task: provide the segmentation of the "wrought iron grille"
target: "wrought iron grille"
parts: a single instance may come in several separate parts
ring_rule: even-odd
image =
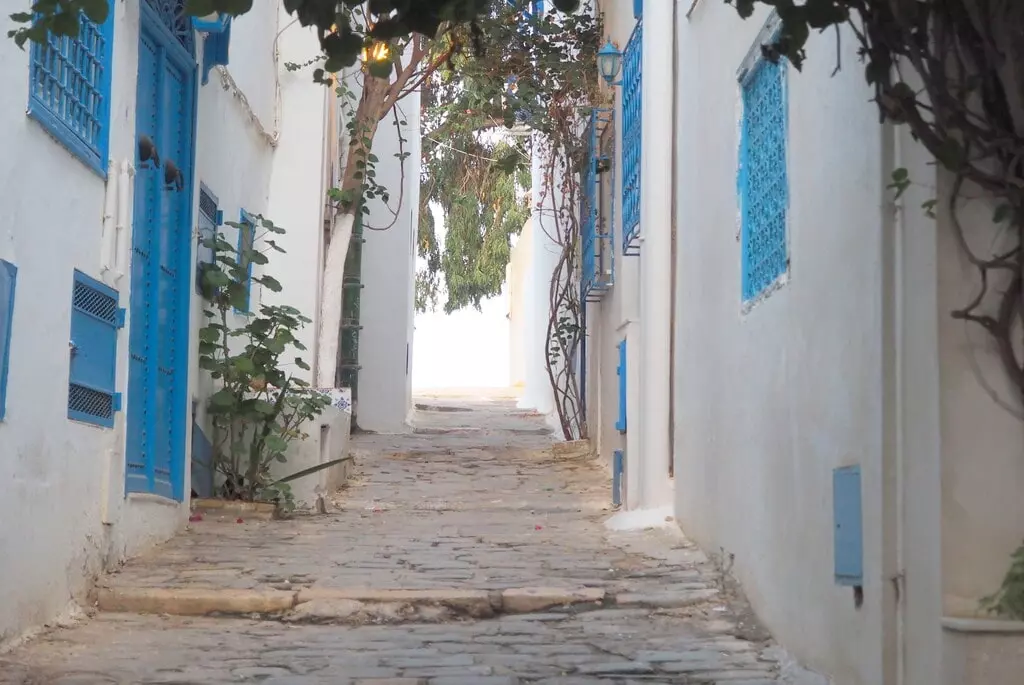
[[[623,121],[622,161],[623,175],[623,193],[622,204],[623,226],[623,254],[637,254],[639,250],[641,175],[642,125],[642,45],[643,23],[639,20],[626,46],[623,59],[622,99]]]
[[[111,47],[111,18],[102,25],[95,24],[82,15],[80,33],[77,38],[49,35],[45,44],[32,42],[30,54],[30,88],[29,113],[42,123],[51,134],[89,165],[104,174],[109,134],[109,118]]]
[[[614,251],[612,247],[613,205],[606,208],[602,191],[604,174],[613,175],[612,154],[606,143],[608,132],[613,129],[613,111],[606,109],[593,109],[585,136],[588,141],[587,162],[583,172],[580,216],[581,220],[581,294],[584,300],[597,301],[614,283]],[[614,188],[614,179],[610,185]]]
[[[785,79],[785,60],[776,63],[760,59],[741,81],[743,107],[739,161],[739,194],[741,218],[742,298],[746,304],[772,288],[788,269],[787,221],[788,189],[786,138],[787,134],[787,113]]]
[[[195,35],[190,16],[185,10],[185,0],[146,0],[147,4],[155,10],[175,38],[190,55],[195,55],[194,48]]]

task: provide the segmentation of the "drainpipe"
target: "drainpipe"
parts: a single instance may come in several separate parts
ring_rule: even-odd
[[[639,494],[639,508],[653,508],[671,504],[671,486],[667,477],[671,457],[669,400],[671,391],[670,367],[672,310],[671,284],[672,276],[672,154],[665,154],[661,147],[672,132],[674,91],[673,70],[674,2],[644,2],[642,122],[643,139],[640,222],[642,239],[640,254],[640,283],[640,405],[641,455]]]
[[[104,208],[102,220],[101,265],[101,272],[105,275],[115,267],[117,259],[116,250],[116,231],[115,227],[117,204],[118,165],[116,161],[109,160],[108,173],[105,189]]]

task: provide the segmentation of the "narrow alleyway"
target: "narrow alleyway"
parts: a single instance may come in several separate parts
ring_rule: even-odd
[[[246,521],[206,519],[160,549],[101,580],[100,595],[106,608],[155,607],[152,614],[101,612],[76,626],[54,630],[0,659],[0,683],[58,685],[171,685],[254,682],[270,685],[428,684],[433,685],[689,683],[769,684],[778,680],[775,652],[718,569],[673,527],[611,534],[602,524],[612,514],[606,474],[587,458],[551,450],[552,437],[539,416],[515,410],[506,400],[421,399],[413,432],[400,436],[362,435],[353,443],[358,465],[349,486],[332,496],[328,514],[283,521]],[[164,609],[227,599],[266,605],[231,616],[170,616]]]

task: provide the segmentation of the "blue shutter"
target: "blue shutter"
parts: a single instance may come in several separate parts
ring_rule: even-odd
[[[215,66],[226,66],[229,62],[229,50],[231,27],[231,18],[227,17],[223,31],[209,33],[204,40],[202,85],[208,83],[208,76],[211,69]]]
[[[834,469],[833,479],[834,531],[834,553],[835,583],[845,586],[863,586],[863,549],[862,526],[861,475],[859,465]]]
[[[627,343],[625,339],[618,344],[619,360],[617,370],[619,390],[618,418],[614,428],[620,432],[626,432],[627,428]]]
[[[0,260],[0,419],[4,419],[6,404],[6,389],[10,357],[10,352],[13,324],[13,315],[17,269],[14,265],[4,260]]]
[[[251,313],[252,261],[243,256],[243,250],[253,249],[255,239],[255,222],[251,215],[243,209],[240,214],[240,222],[243,226],[239,229],[238,238],[238,261],[246,270],[245,284],[246,292],[244,309],[236,310],[242,313]]]
[[[68,396],[68,418],[106,427],[114,426],[114,413],[120,409],[120,395],[115,392],[116,374],[117,330],[123,325],[123,311],[118,306],[118,293],[103,284],[77,271],[74,275],[71,318],[69,391]]]
[[[643,12],[643,0],[633,0],[633,13],[635,18],[638,19],[642,18]]]
[[[213,248],[203,243],[215,237],[217,227],[223,223],[223,213],[217,207],[218,199],[201,183],[199,201],[198,232],[197,241],[196,260],[195,287],[197,294],[202,294],[202,281],[204,269],[215,262],[215,256]]]

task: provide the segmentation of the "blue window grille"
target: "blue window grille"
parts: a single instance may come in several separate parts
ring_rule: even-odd
[[[787,98],[785,76],[786,63],[784,59],[776,63],[759,57],[751,68],[741,73],[742,113],[738,170],[738,189],[741,227],[742,297],[744,304],[751,303],[780,284],[789,267],[787,232],[788,188],[787,161]]]
[[[613,245],[614,201],[608,202],[610,194],[601,191],[607,188],[614,188],[614,168],[611,162],[613,154],[605,143],[606,136],[610,141],[614,130],[613,111],[608,109],[594,109],[591,113],[585,138],[588,142],[587,159],[583,170],[581,206],[581,286],[583,300],[597,301],[614,283],[614,250]]]
[[[111,87],[112,41],[114,14],[112,10],[102,25],[95,24],[82,15],[80,19],[81,28],[78,37],[49,35],[45,43],[32,43],[30,50],[30,88],[28,114],[37,121],[59,142],[94,171],[105,177],[109,140]]]
[[[113,427],[115,412],[120,410],[120,394],[115,391],[116,375],[117,331],[124,326],[124,310],[118,307],[118,292],[75,270],[74,276],[70,333],[70,363],[68,405],[68,418],[105,427]]]
[[[639,250],[642,131],[642,42],[643,24],[639,20],[624,50],[622,90],[623,130],[622,152],[623,186],[622,210],[623,220],[623,253],[629,255],[638,254]]]
[[[4,419],[6,406],[6,390],[8,375],[13,324],[13,316],[17,268],[9,262],[0,259],[0,419]]]
[[[625,433],[627,430],[627,342],[624,338],[618,345],[619,362],[616,371],[618,378],[618,393],[619,397],[618,406],[618,415],[615,427],[618,432]]]
[[[176,41],[191,55],[195,55],[195,33],[192,16],[187,12],[185,0],[144,0],[156,12],[164,26],[166,26]]]
[[[843,586],[863,586],[863,551],[861,471],[859,466],[849,466],[835,469],[833,473],[834,541],[834,572],[836,584]]]
[[[251,312],[252,262],[246,255],[248,251],[253,249],[255,242],[255,219],[247,212],[241,209],[240,221],[242,225],[239,229],[238,240],[238,260],[241,267],[245,270],[246,274],[244,286],[246,290],[244,307],[237,310],[242,313],[247,313]]]
[[[214,264],[215,258],[214,249],[206,243],[216,236],[217,227],[223,223],[223,213],[218,208],[218,200],[202,183],[200,187],[198,226],[197,236],[195,288],[198,294],[202,294],[203,273],[209,266]]]

